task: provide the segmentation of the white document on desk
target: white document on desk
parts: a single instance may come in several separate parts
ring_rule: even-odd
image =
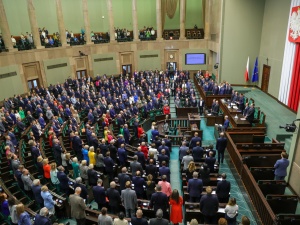
[[[244,120],[243,121],[247,119],[245,118],[240,118],[240,120]]]
[[[219,208],[218,211],[218,213],[225,213],[225,208]]]

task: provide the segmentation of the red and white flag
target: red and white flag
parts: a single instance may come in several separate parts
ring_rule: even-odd
[[[246,68],[245,75],[244,73],[245,81],[247,81],[249,80],[249,56],[248,58]]]

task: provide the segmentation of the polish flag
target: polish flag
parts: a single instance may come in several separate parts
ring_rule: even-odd
[[[249,80],[249,56],[248,58],[246,68],[245,75],[244,73],[245,81],[247,81]]]

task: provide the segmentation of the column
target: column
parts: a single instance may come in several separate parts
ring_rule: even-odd
[[[45,46],[41,46],[40,34],[39,33],[37,21],[35,12],[35,8],[33,4],[33,0],[27,0],[28,12],[30,22],[31,30],[33,37],[34,44],[37,49],[45,48],[43,47]]]
[[[57,19],[59,30],[60,36],[60,40],[63,47],[65,46],[69,46],[67,44],[66,38],[66,34],[64,21],[63,16],[61,2],[61,0],[56,0],[56,5]]]
[[[107,7],[109,19],[110,31],[109,30],[110,36],[110,41],[111,43],[115,42],[115,37],[114,22],[112,7],[112,0],[107,0]]]
[[[133,33],[134,41],[139,41],[138,25],[137,10],[137,0],[132,0],[132,13],[133,29]]]
[[[85,30],[85,36],[86,44],[94,44],[91,41],[91,35],[90,37],[91,32],[90,27],[90,22],[88,13],[88,9],[87,0],[82,0],[83,15]]]
[[[4,43],[6,48],[10,51],[17,51],[17,49],[14,49],[13,46],[11,39],[11,35],[7,19],[6,14],[4,7],[3,2],[4,1],[0,0],[0,26]]]
[[[209,0],[204,0],[206,1],[205,6],[205,22],[204,35],[204,39],[211,39],[210,29],[211,17],[210,19],[211,15],[211,1]]]
[[[161,21],[162,23],[161,19],[162,21],[161,17],[162,19],[161,10],[161,0],[156,0],[156,15],[157,31],[157,39],[155,40],[162,40],[162,26]]]
[[[180,40],[182,40],[186,39],[185,34],[185,27],[186,11],[186,0],[181,0],[180,3]]]

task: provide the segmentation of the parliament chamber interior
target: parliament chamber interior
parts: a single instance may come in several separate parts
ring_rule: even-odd
[[[0,225],[50,225],[55,224],[120,225],[197,224],[244,225],[300,225],[300,134],[299,130],[300,112],[300,25],[300,0],[42,0],[0,0]]]

